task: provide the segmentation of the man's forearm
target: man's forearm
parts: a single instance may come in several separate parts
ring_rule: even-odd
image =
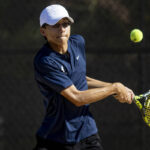
[[[87,76],[86,77],[89,90],[91,88],[99,88],[108,86],[112,84],[112,83],[102,81],[91,78]]]
[[[80,91],[80,95],[79,93],[78,97],[80,100],[79,104],[81,105],[88,104],[102,100],[107,97],[112,95],[115,94],[115,86],[114,88],[111,84],[110,86],[103,87],[101,88],[97,88],[89,89],[85,91]]]
[[[60,93],[74,104],[77,106],[81,106],[83,105],[92,103],[103,99],[111,95],[116,93],[116,88],[113,84],[105,87],[99,88],[94,88],[83,91],[80,91],[76,89],[73,85],[68,88],[65,89]]]

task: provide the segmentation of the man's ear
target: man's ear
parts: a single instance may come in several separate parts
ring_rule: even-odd
[[[45,29],[41,27],[40,28],[40,32],[42,36],[45,36]]]

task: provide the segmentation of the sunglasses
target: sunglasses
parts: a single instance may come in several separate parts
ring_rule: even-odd
[[[66,22],[59,24],[58,22],[57,24],[50,26],[53,28],[59,28],[61,25],[64,29],[65,28],[71,25],[71,22]]]

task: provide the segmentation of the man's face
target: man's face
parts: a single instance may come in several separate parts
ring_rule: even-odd
[[[57,24],[56,24],[52,26],[50,25],[46,25],[45,27],[41,27],[40,32],[41,30],[41,34],[47,38],[47,40],[50,44],[59,45],[59,46],[62,45],[68,41],[70,34],[70,23],[68,19],[66,18],[61,19]]]

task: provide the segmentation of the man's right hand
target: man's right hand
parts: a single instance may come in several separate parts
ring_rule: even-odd
[[[133,100],[134,95],[133,91],[125,86],[121,83],[117,82],[118,83],[113,83],[114,88],[115,86],[116,94],[114,96],[118,101],[122,103],[126,103],[131,104],[132,102],[132,98]]]

